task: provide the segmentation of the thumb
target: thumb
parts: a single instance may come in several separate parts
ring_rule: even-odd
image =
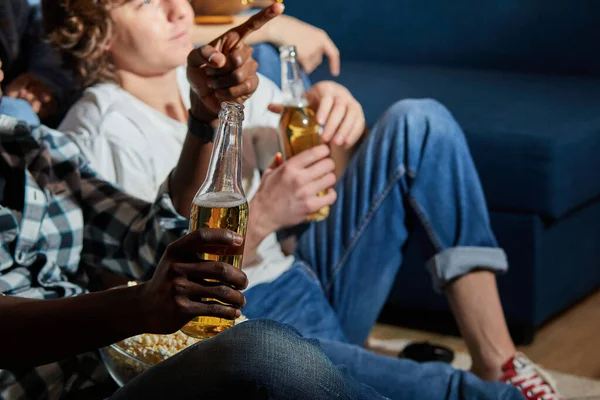
[[[265,173],[270,172],[280,166],[283,162],[282,154],[281,152],[277,152],[266,171],[265,172]]]
[[[215,68],[220,68],[224,66],[226,62],[226,58],[224,54],[219,51],[214,47],[210,45],[205,45],[193,50],[189,53],[187,62],[189,67],[197,67],[202,68],[208,66]]]
[[[268,110],[276,114],[282,114],[284,110],[284,106],[280,104],[271,104],[268,106]]]
[[[282,153],[278,152],[274,157],[269,166],[265,169],[263,173],[263,177],[265,177],[270,174],[283,163],[283,160]]]

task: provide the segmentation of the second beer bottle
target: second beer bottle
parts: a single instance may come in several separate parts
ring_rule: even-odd
[[[202,228],[213,228],[226,229],[234,232],[245,238],[248,218],[248,203],[242,185],[242,136],[243,106],[230,102],[223,102],[219,117],[219,121],[206,179],[197,192],[192,203],[190,215],[189,232]],[[196,317],[180,330],[190,336],[201,339],[209,338],[233,326],[235,321],[212,317]],[[203,253],[199,254],[200,259],[218,261],[230,264],[239,269],[242,268],[244,245],[224,249],[221,254],[213,254]],[[201,299],[206,302],[218,302],[214,299]]]
[[[315,146],[322,144],[321,135],[321,128],[316,119],[314,112],[309,108],[305,92],[295,46],[281,46],[280,51],[282,78],[282,87],[285,108],[280,121],[280,133],[283,153],[286,159],[298,154]],[[329,206],[325,206],[307,219],[318,221],[327,218],[329,214]],[[321,192],[320,197],[327,192]]]

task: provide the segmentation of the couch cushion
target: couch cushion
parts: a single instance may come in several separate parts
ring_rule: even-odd
[[[600,2],[596,0],[562,0],[540,1],[506,0],[461,0],[457,1],[439,0],[398,0],[373,3],[362,0],[304,0],[286,2],[286,13],[325,30],[337,45],[344,60],[387,62],[397,64],[424,64],[448,67],[507,70],[523,72],[600,75],[599,28]]]
[[[464,129],[491,209],[498,211],[531,212],[556,219],[600,195],[600,79],[533,75],[433,67],[411,67],[345,61],[342,66],[342,73],[338,80],[352,91],[364,108],[368,123],[372,125],[383,111],[397,100],[405,98],[435,98],[447,106]],[[314,81],[330,78],[323,66],[310,77]]]

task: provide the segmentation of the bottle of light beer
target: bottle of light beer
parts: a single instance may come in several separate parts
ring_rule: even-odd
[[[285,108],[280,121],[280,132],[282,152],[285,158],[289,158],[322,143],[321,136],[321,127],[318,123],[314,112],[309,108],[302,79],[295,46],[280,46],[280,53],[282,77],[282,86]],[[307,219],[310,220],[323,220],[329,216],[329,206],[325,206]],[[320,197],[327,192],[320,192]]]
[[[189,232],[202,228],[217,228],[230,230],[244,237],[246,235],[248,216],[248,203],[241,183],[242,139],[243,106],[230,102],[223,102],[219,117],[219,122],[206,179],[199,189],[194,198],[191,206]],[[196,317],[182,328],[183,332],[192,337],[203,339],[209,338],[233,326],[234,321],[215,317]],[[226,248],[219,254],[200,253],[200,257],[205,260],[219,261],[230,264],[241,270],[244,246],[237,247]],[[206,302],[219,302],[214,299],[201,299]]]

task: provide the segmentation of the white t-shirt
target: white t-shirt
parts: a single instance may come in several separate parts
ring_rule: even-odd
[[[103,83],[86,89],[82,97],[69,111],[59,128],[76,142],[95,170],[106,179],[119,185],[128,193],[148,201],[154,201],[159,188],[177,163],[187,131],[187,124],[175,120],[154,109],[113,83]],[[279,117],[267,110],[268,104],[281,102],[282,93],[276,84],[260,74],[257,92],[245,104],[243,130],[243,186],[249,200],[253,197],[260,183],[260,170],[264,169],[278,150],[277,131]],[[250,281],[250,286],[274,280],[291,266],[294,257],[284,255],[274,232],[259,245],[256,259],[244,269]],[[184,105],[189,108],[189,87],[184,66],[177,69],[177,78]]]

